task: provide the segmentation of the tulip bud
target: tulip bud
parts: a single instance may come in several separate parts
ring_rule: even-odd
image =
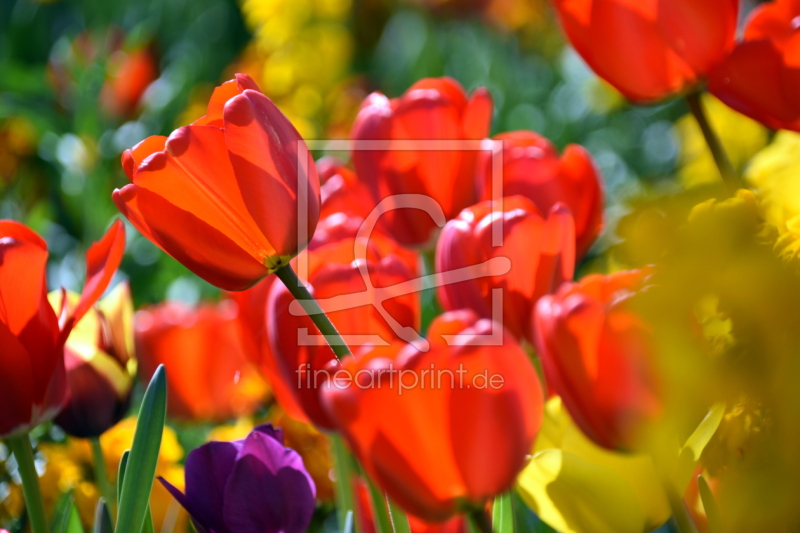
[[[61,412],[56,418],[56,423],[64,429],[67,434],[82,438],[98,437],[121,420],[127,411],[137,365],[133,351],[133,305],[128,283],[121,283],[84,315],[74,328],[65,345],[65,362],[67,374],[67,400]],[[75,306],[79,296],[73,293],[67,293],[68,306]],[[54,292],[50,294],[50,301],[56,305],[61,296],[61,292]]]
[[[466,209],[455,219],[447,223],[441,234],[436,251],[436,271],[444,278],[438,292],[441,303],[446,310],[471,309],[484,318],[493,318],[495,302],[494,289],[502,290],[502,324],[519,339],[531,340],[530,321],[532,307],[540,297],[555,290],[561,283],[572,279],[575,265],[575,237],[572,215],[567,207],[560,203],[553,206],[545,220],[531,201],[519,195],[503,199],[502,204],[487,201]],[[495,258],[505,258],[508,270],[488,273],[477,270],[468,280],[450,284],[446,280],[449,271],[478,265]],[[502,245],[495,246],[494,238],[498,229],[502,231]]]
[[[375,140],[386,141],[386,147],[378,149],[361,149],[357,144],[352,155],[358,177],[369,186],[376,201],[399,194],[418,194],[433,198],[439,205],[446,218],[453,218],[462,209],[474,203],[476,199],[474,180],[477,150],[471,148],[459,149],[461,141],[470,140],[479,141],[488,135],[492,116],[492,100],[488,90],[482,87],[475,90],[469,98],[461,85],[450,77],[423,79],[411,86],[401,97],[390,100],[380,93],[373,93],[363,103],[352,129],[351,138],[354,142]],[[409,246],[429,246],[435,237],[436,224],[429,213],[419,209],[397,208],[389,211],[381,217],[381,222],[399,243]],[[392,149],[389,143],[404,140],[429,140],[449,142],[454,146],[450,150]]]
[[[633,446],[642,424],[657,417],[661,410],[659,387],[656,377],[651,328],[628,305],[631,297],[642,288],[646,271],[628,271],[608,275],[590,275],[575,283],[565,283],[555,294],[542,297],[536,306],[533,322],[536,348],[541,358],[548,386],[559,395],[578,427],[597,444],[610,449],[629,448]]]
[[[575,222],[576,261],[580,261],[603,230],[603,198],[602,177],[589,152],[579,145],[568,145],[560,157],[555,146],[546,138],[532,131],[517,131],[496,135],[493,140],[502,142],[502,196],[522,195],[532,201],[541,213],[548,213],[557,202],[563,202],[571,211]],[[492,155],[481,151],[478,168],[478,183],[481,201],[492,200],[493,175]]]
[[[342,363],[339,378],[335,377],[320,390],[323,403],[367,473],[396,502],[408,512],[425,521],[443,522],[460,510],[481,507],[491,498],[508,490],[525,463],[542,420],[543,397],[536,371],[525,352],[498,323],[479,319],[473,312],[465,310],[445,314],[432,321],[428,336],[430,351],[422,352],[413,344],[401,343],[365,349],[355,358],[346,358]]]
[[[564,31],[575,49],[595,72],[631,100],[647,102],[660,100],[697,84],[732,47],[738,22],[739,0],[639,0],[632,2],[625,0],[555,0],[554,4]]]
[[[209,442],[190,452],[185,465],[185,495],[163,478],[158,479],[191,516],[192,522],[199,533],[304,533],[309,524],[315,507],[315,485],[296,451],[284,447],[282,431],[269,425],[257,426],[245,439],[232,442]]]

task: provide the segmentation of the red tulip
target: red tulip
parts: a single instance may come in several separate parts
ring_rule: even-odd
[[[125,247],[124,225],[117,220],[102,239],[90,247],[86,254],[87,272],[83,291],[75,306],[68,312],[61,304],[58,315],[48,301],[45,275],[48,253],[46,244],[42,238],[23,224],[9,220],[0,220],[0,406],[0,438],[24,433],[41,423],[50,420],[58,413],[66,398],[67,387],[64,359],[64,345],[73,327],[103,293],[120,263]]]
[[[382,297],[377,290],[413,280],[413,275],[401,259],[394,255],[380,256],[377,251],[368,253],[367,259],[350,260],[355,241],[350,239],[325,248],[311,254],[320,256],[309,275],[308,287],[340,334],[360,337],[357,342],[347,342],[354,351],[360,346],[391,342],[399,338],[398,328],[418,332],[420,312],[418,295],[414,292],[395,294],[390,291]],[[323,370],[336,363],[336,356],[327,344],[312,341],[320,334],[308,316],[293,316],[289,309],[294,299],[283,284],[273,284],[267,306],[267,334],[271,348],[264,355],[271,359],[262,367],[271,383],[282,382],[274,389],[280,405],[297,416],[297,410],[303,414],[297,418],[324,428],[334,429],[334,425],[320,404],[319,392],[325,377]],[[299,341],[303,329],[313,338],[309,341]],[[334,297],[340,297],[341,308],[333,311]],[[281,397],[281,393],[287,390],[291,392],[290,397]],[[375,289],[368,287],[364,274]]]
[[[444,314],[432,322],[429,332],[430,352],[419,352],[413,344],[396,343],[388,347],[376,347],[356,358],[347,358],[342,363],[342,373],[321,389],[324,404],[367,473],[388,495],[408,512],[423,520],[441,522],[470,506],[479,507],[496,495],[507,491],[524,465],[542,420],[543,396],[536,372],[523,349],[505,332],[501,332],[502,341],[495,345],[484,345],[484,338],[501,325],[488,320],[479,320],[470,310]],[[460,334],[459,342],[449,346],[445,335]]]
[[[777,0],[759,6],[752,12],[742,40],[722,63],[712,71],[709,81],[709,90],[730,107],[773,128],[800,131],[800,36],[800,3],[796,0]]]
[[[522,195],[532,201],[541,213],[547,213],[556,203],[561,202],[567,205],[574,216],[576,237],[576,259],[581,260],[603,229],[603,200],[602,177],[589,152],[579,145],[568,145],[560,158],[556,148],[548,139],[532,131],[517,131],[497,135],[493,139],[502,142],[502,196]],[[493,176],[491,155],[481,151],[478,170],[479,176],[480,199],[484,201],[492,199]]]
[[[558,394],[575,422],[587,436],[599,445],[611,449],[630,448],[641,424],[656,417],[660,410],[658,387],[654,374],[652,336],[650,328],[626,303],[642,287],[645,273],[641,271],[630,271],[608,275],[590,275],[575,283],[565,283],[556,294],[541,298],[536,307],[534,318],[535,344],[543,364],[547,384]]]
[[[189,125],[177,129],[167,138],[160,136],[149,137],[122,155],[122,164],[132,183],[113,193],[114,200],[120,210],[142,234],[206,281],[226,290],[244,290],[285,264],[305,246],[313,233],[318,219],[320,199],[319,181],[315,165],[309,158],[306,173],[298,165],[298,154],[307,149],[303,140],[288,120],[247,75],[238,74],[236,78],[216,88],[210,100],[207,115]],[[298,239],[298,217],[305,218],[306,230]],[[302,204],[298,196],[305,187],[308,204]]]
[[[148,381],[159,365],[163,363],[170,374],[168,384],[168,411],[171,417],[186,420],[208,420],[219,421],[252,414],[266,397],[266,387],[246,359],[242,337],[237,320],[237,306],[232,302],[226,301],[215,304],[203,304],[196,308],[173,302],[162,304],[136,313],[135,334],[140,374],[144,381]]]
[[[479,88],[468,98],[463,88],[454,80],[446,77],[423,79],[411,86],[403,96],[391,100],[376,91],[364,101],[350,134],[353,141],[383,140],[388,141],[415,140],[452,141],[457,144],[464,140],[480,140],[488,135],[492,114],[492,99],[487,89]],[[433,198],[441,208],[446,218],[453,218],[462,209],[474,203],[476,199],[474,179],[477,150],[427,150],[379,149],[361,150],[356,143],[352,156],[358,177],[369,185],[376,201],[400,194],[419,194]],[[437,226],[429,213],[419,209],[399,208],[390,210],[381,219],[388,232],[403,245],[425,246],[431,243]]]
[[[100,103],[103,109],[110,115],[114,117],[123,117],[132,115],[136,110],[142,97],[149,86],[159,76],[156,62],[152,52],[148,47],[127,52],[119,50],[110,56],[108,68],[108,77],[101,90],[100,97]]]
[[[321,201],[320,220],[334,214],[343,214],[349,217],[354,217],[362,219],[366,219],[375,206],[370,190],[364,182],[359,180],[355,173],[348,169],[338,160],[327,155],[316,162],[321,184]]]
[[[69,435],[83,438],[98,437],[119,422],[128,411],[136,370],[133,346],[133,303],[128,283],[120,283],[104,297],[78,322],[67,340],[64,351],[68,390],[67,399],[55,422]],[[75,305],[80,296],[68,292],[67,299],[68,308]],[[57,291],[50,294],[51,301],[59,301],[63,296]]]
[[[561,283],[572,279],[575,265],[575,241],[574,224],[569,209],[563,204],[557,203],[550,210],[547,219],[543,218],[530,200],[520,196],[502,199],[502,205],[487,201],[466,209],[455,219],[447,223],[436,247],[436,271],[445,277],[448,271],[481,264],[492,258],[508,257],[510,269],[507,273],[487,275],[456,283],[442,283],[438,290],[439,298],[445,310],[471,309],[484,318],[493,318],[493,288],[502,289],[503,325],[519,339],[531,339],[530,320],[533,305],[542,296],[555,290]],[[493,241],[494,230],[499,224],[502,229],[503,245],[495,247]]]
[[[553,0],[563,28],[576,50],[596,73],[630,99],[644,102],[657,101],[685,90],[697,84],[733,47],[740,0]]]

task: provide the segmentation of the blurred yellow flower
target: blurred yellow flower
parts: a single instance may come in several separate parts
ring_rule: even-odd
[[[531,460],[517,480],[517,488],[524,501],[550,526],[564,533],[640,533],[655,529],[665,522],[671,514],[670,507],[652,460],[646,455],[616,453],[600,448],[587,439],[573,423],[557,396],[548,401],[543,422]]]
[[[703,96],[702,101],[711,124],[721,141],[735,168],[740,171],[754,155],[768,143],[768,130],[759,123],[734,111],[712,96],[707,94]],[[719,182],[719,173],[699,127],[692,114],[687,114],[675,123],[676,134],[680,140],[679,175],[682,184],[687,188]]]

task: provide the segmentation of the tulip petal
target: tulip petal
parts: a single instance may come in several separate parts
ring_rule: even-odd
[[[259,87],[249,75],[245,74],[237,73],[235,80],[230,80],[215,88],[209,101],[207,109],[207,115],[194,122],[193,125],[212,125],[218,127],[223,127],[223,113],[225,104],[232,98],[248,89],[260,91]]]
[[[224,109],[224,131],[225,141],[238,185],[249,213],[279,256],[294,255],[306,245],[316,226],[320,207],[320,187],[316,166],[300,134],[269,98],[261,93],[247,89],[240,95],[229,100]],[[298,217],[305,217],[307,235],[298,236]],[[299,186],[306,186],[306,205],[300,205]],[[305,154],[306,161],[299,161],[300,154]],[[301,177],[302,171],[308,175]]]
[[[263,432],[257,431],[249,434],[240,449],[225,487],[224,514],[225,525],[232,531],[247,533],[258,533],[266,531],[279,531],[287,533],[303,533],[308,526],[314,509],[315,490],[313,481],[305,470],[301,459],[297,452],[283,447],[281,443]]]
[[[179,208],[159,195],[136,185],[128,185],[122,189],[114,191],[113,198],[118,208],[142,234],[197,275],[215,286],[228,290],[243,290],[268,274],[268,270],[227,236],[190,212]]]
[[[138,168],[145,159],[157,152],[163,151],[168,137],[158,135],[148,137],[136,145],[131,149],[127,150],[123,153],[121,158],[122,166],[129,180],[133,181],[135,173]]]
[[[237,455],[242,447],[241,441],[233,442],[220,442],[212,441],[201,446],[191,452],[187,459],[185,467],[186,494],[183,505],[192,516],[211,527],[224,523],[224,508],[225,494],[224,489],[233,469]]]
[[[210,529],[202,521],[192,514],[191,507],[192,507],[186,496],[177,488],[161,476],[158,476],[157,479],[161,484],[190,515],[193,526],[197,529],[197,533],[227,533],[223,531],[219,532]]]
[[[45,271],[48,254],[46,242],[34,232],[22,224],[8,220],[1,220],[0,225],[0,285],[0,322],[5,323],[13,335],[19,335],[29,322],[39,311],[43,304],[42,294],[46,294]]]
[[[81,296],[68,321],[69,327],[65,327],[62,336],[65,341],[73,324],[77,322],[102,295],[108,286],[122,259],[125,248],[125,232],[124,225],[121,220],[116,220],[100,241],[93,244],[86,253],[86,278]]]
[[[472,94],[465,110],[463,118],[463,127],[465,138],[479,140],[488,136],[491,126],[493,111],[493,100],[490,92],[484,87],[478,87]]]
[[[4,438],[15,432],[25,429],[32,422],[33,388],[33,370],[31,366],[31,358],[27,351],[5,323],[0,322],[0,345],[3,351],[0,361],[0,388],[3,392],[3,406],[0,412],[0,438]]]

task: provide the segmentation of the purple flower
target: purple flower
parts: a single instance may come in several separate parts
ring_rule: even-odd
[[[186,495],[160,477],[159,480],[188,512],[199,533],[302,533],[308,528],[315,506],[315,486],[298,453],[283,446],[283,432],[268,424],[256,427],[245,439],[232,442],[209,442],[190,452],[185,465]]]

